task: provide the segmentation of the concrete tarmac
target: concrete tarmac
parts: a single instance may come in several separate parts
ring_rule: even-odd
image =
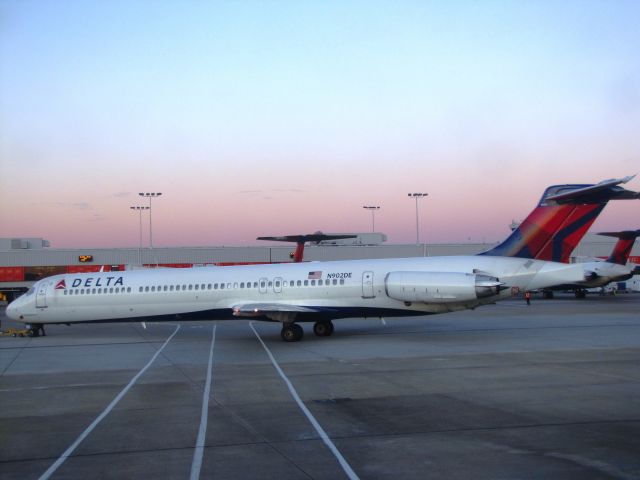
[[[357,477],[367,479],[640,479],[640,294],[622,294],[615,297],[590,296],[579,300],[569,296],[548,300],[534,299],[529,307],[520,299],[458,313],[398,319],[351,319],[335,321],[336,333],[330,338],[314,337],[310,324],[304,324],[305,338],[299,343],[282,343],[278,324],[253,322],[255,329],[306,408]],[[48,336],[36,338],[0,337],[0,479],[36,479],[56,465],[49,478],[259,479],[348,479],[348,473],[296,401],[247,320],[184,323],[166,345],[178,324],[102,324],[47,327]],[[203,400],[211,351],[211,379],[202,449],[195,448],[203,420]],[[200,469],[193,475],[198,449],[202,455]],[[15,326],[2,315],[2,328]],[[158,357],[142,372],[163,345]]]

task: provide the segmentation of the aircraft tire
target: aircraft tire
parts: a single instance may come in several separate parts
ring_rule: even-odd
[[[334,324],[330,321],[315,322],[313,329],[316,336],[323,337],[331,336],[334,331]]]
[[[296,342],[301,340],[303,336],[304,332],[301,326],[294,323],[289,325],[284,325],[281,331],[281,338],[286,342]]]

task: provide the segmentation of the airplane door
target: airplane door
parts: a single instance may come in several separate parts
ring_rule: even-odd
[[[373,284],[373,277],[374,275],[372,271],[364,271],[362,278],[362,298],[374,298],[375,294]]]
[[[259,283],[259,291],[262,295],[263,294],[267,293],[267,289],[268,279],[266,278],[260,278]]]
[[[36,295],[36,307],[39,308],[46,308],[47,306],[46,300],[46,296],[48,284],[44,282],[42,282],[39,286]]]

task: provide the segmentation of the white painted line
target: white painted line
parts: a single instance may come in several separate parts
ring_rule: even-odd
[[[300,398],[292,384],[281,369],[274,357],[253,326],[253,322],[250,322],[250,326],[265,350],[275,368],[287,386],[292,396],[298,405],[315,429],[327,447],[329,448],[340,464],[348,477],[353,480],[359,478],[342,455],[335,446],[324,430],[304,404]]]
[[[211,345],[210,348],[207,372],[207,376],[203,396],[202,408],[200,426],[195,448],[192,464],[190,480],[199,480],[204,450],[206,433],[208,418],[208,410],[212,373],[212,366],[216,329],[217,324],[213,326]]]
[[[132,379],[129,383],[112,401],[106,408],[59,458],[40,478],[40,480],[46,480],[57,470],[79,445],[92,431],[111,411],[115,406],[124,396],[128,391],[154,362],[158,356],[170,341],[176,334],[180,328],[180,325],[177,325],[175,330],[167,339],[164,343],[156,352],[151,359]]]

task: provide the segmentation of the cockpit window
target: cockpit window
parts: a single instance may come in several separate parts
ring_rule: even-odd
[[[23,295],[28,296],[34,293],[35,292],[35,288],[34,287],[30,287],[32,288],[29,288],[27,292]]]

